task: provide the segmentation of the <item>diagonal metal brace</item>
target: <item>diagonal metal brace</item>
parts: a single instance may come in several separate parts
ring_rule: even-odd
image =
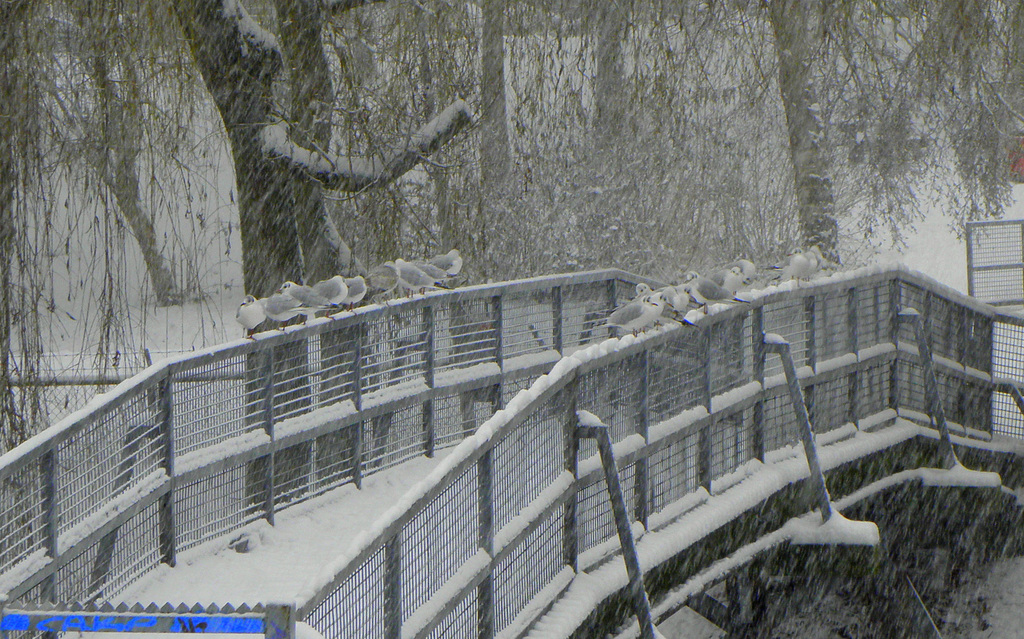
[[[599,450],[615,521],[629,580],[629,587],[641,633],[641,639],[655,639],[656,635],[654,629],[649,600],[644,585],[642,572],[614,458],[609,428],[590,412],[577,410],[578,425],[576,429],[576,439],[591,438],[596,440]]]
[[[831,518],[833,511],[825,479],[821,468],[812,427],[792,357],[790,344],[776,335],[763,334],[764,344],[767,352],[777,354],[782,361],[791,401],[801,425],[801,437],[810,471],[810,478],[816,488],[817,498],[823,522],[827,522]]]
[[[946,467],[951,468],[960,464],[952,444],[947,422],[938,389],[937,379],[935,373],[930,345],[921,316],[916,309],[908,307],[900,311],[898,315],[899,319],[913,325],[919,358],[924,371],[926,399],[929,406],[929,412],[934,418],[940,434],[940,449],[946,460]]]

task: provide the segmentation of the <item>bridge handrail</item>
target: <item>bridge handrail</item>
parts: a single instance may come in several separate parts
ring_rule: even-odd
[[[1018,325],[1017,320],[904,267],[863,269],[796,288],[755,293],[750,304],[735,306],[706,318],[696,328],[681,326],[592,346],[568,356],[469,436],[421,483],[321,572],[299,595],[297,613],[327,636],[427,636],[443,623],[480,623],[479,636],[492,636],[511,628],[525,604],[510,613],[495,610],[496,574],[513,551],[536,555],[537,551],[515,547],[542,528],[561,531],[563,565],[574,568],[605,539],[590,539],[584,552],[579,549],[577,510],[589,502],[605,503],[601,494],[586,496],[586,490],[600,481],[597,467],[581,467],[582,452],[572,451],[575,410],[586,409],[605,418],[585,387],[590,374],[601,378],[592,386],[623,394],[630,383],[642,387],[638,404],[627,409],[643,415],[632,428],[612,427],[620,444],[620,470],[632,468],[638,519],[647,526],[652,509],[652,475],[656,456],[689,439],[697,438],[700,452],[687,462],[706,491],[751,459],[764,459],[766,452],[788,442],[780,434],[786,424],[777,424],[770,444],[764,421],[784,383],[777,371],[767,368],[759,334],[782,331],[802,358],[804,387],[826,395],[847,384],[838,402],[852,400],[850,411],[820,411],[815,430],[821,432],[868,417],[896,415],[895,409],[925,412],[919,387],[914,334],[901,327],[896,313],[904,305],[921,309],[944,385],[975,392],[975,401],[960,404],[955,416],[977,435],[993,431],[985,400],[995,391],[991,374],[992,328],[998,321]],[[542,470],[534,460],[520,462],[536,475],[545,471],[547,484],[532,486],[524,507],[529,516],[495,523],[496,448],[544,409],[556,416],[547,421],[548,440],[531,442],[531,448],[556,447],[565,463]],[[436,554],[429,559],[443,577],[427,577],[405,566],[417,560],[403,556],[402,545],[426,535],[431,549],[449,545],[433,538],[428,525],[412,523],[465,489],[465,479],[476,474],[478,502],[465,516],[478,518],[478,547],[469,543],[459,564],[439,568]],[[689,361],[689,376],[701,386],[697,394],[675,404],[660,425],[654,422],[649,373],[653,357],[663,357],[665,350],[694,348],[698,359]],[[714,423],[738,418],[739,431],[749,419],[761,422],[747,456],[724,463],[713,453]],[[530,597],[560,581],[559,572],[534,565],[523,576],[503,576]],[[743,373],[724,383],[710,343],[729,349],[728,335],[743,335],[742,348],[731,357]],[[359,605],[378,606],[371,624],[354,625],[352,592],[383,579],[384,598],[362,597]],[[860,305],[873,306],[883,326],[858,327]],[[815,327],[816,307],[827,321],[839,311],[840,322]],[[803,316],[793,325],[774,311],[782,308]],[[982,341],[974,348],[959,336],[964,330]],[[566,510],[560,522],[549,522],[560,506]],[[475,599],[477,612],[465,613]],[[865,390],[859,377],[871,378]],[[429,595],[419,591],[429,581]],[[449,519],[445,526],[462,527]]]
[[[315,482],[294,474],[284,477],[253,466],[273,454],[304,448],[323,453],[331,433],[362,430],[364,423],[404,407],[450,398],[497,386],[493,405],[501,405],[501,384],[541,373],[550,366],[555,343],[572,347],[641,279],[618,268],[459,288],[345,313],[157,362],[0,457],[0,590],[40,600],[93,598],[112,595],[129,580],[163,561],[172,564],[178,551],[264,516],[272,520],[277,509],[423,452],[423,446],[450,446],[460,433],[449,434],[452,441],[386,444],[372,468],[337,471],[315,491],[282,487],[286,482]],[[181,493],[228,471],[242,474],[246,492],[265,474],[264,495],[246,495],[247,500],[265,502],[218,524],[218,513],[201,510],[201,499]],[[125,522],[159,529],[158,548],[148,548],[150,563],[134,565],[111,581],[109,560],[85,556],[112,552]],[[181,508],[191,509],[215,525],[192,520],[182,532]],[[228,422],[219,432],[215,422]]]

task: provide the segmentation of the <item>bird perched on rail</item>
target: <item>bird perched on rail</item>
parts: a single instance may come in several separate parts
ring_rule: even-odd
[[[303,324],[318,311],[338,308],[336,304],[312,287],[301,285],[291,281],[286,281],[277,292],[290,297],[299,303],[299,311],[295,314],[300,314],[304,316]],[[347,293],[347,286],[342,297],[342,300]]]
[[[665,306],[665,300],[659,292],[653,292],[648,296],[641,299],[636,299],[628,303],[611,313],[606,322],[609,327],[617,328],[620,333],[631,331],[634,336],[643,330],[655,325],[661,319]]]
[[[412,264],[400,258],[393,261],[384,262],[384,265],[392,270],[395,275],[397,288],[409,294],[418,292],[423,293],[428,290],[435,290],[439,288],[443,288],[438,280],[428,275]]]
[[[337,275],[316,283],[311,288],[312,292],[320,296],[332,307],[340,308],[345,301],[348,295],[348,286],[344,277]],[[328,309],[329,313],[333,309]]]
[[[457,249],[451,249],[448,253],[435,256],[427,260],[430,264],[446,272],[449,277],[454,277],[460,273],[463,265],[463,259]]]
[[[347,289],[347,294],[342,303],[351,309],[365,297],[368,289],[366,281],[362,276],[357,276],[344,279]]]
[[[728,290],[733,294],[737,293],[741,288],[747,284],[747,280],[740,265],[734,265],[733,266],[716,271],[709,276],[709,279],[716,284]]]
[[[256,328],[267,318],[264,308],[264,300],[258,299],[251,295],[246,295],[236,311],[236,321],[246,329],[246,337],[252,340]]]
[[[825,261],[818,247],[814,246],[806,250],[798,248],[789,254],[787,259],[784,263],[774,266],[773,269],[778,270],[782,279],[792,279],[798,281],[808,279],[819,270]]]
[[[689,271],[684,279],[683,288],[696,303],[703,306],[705,313],[710,303],[734,301],[744,303],[748,302],[735,296],[735,293],[694,271]]]

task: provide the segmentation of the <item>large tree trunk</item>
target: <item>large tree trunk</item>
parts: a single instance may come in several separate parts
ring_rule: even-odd
[[[622,45],[627,25],[627,3],[623,0],[595,3],[591,18],[595,32],[596,77],[594,83],[595,114],[594,119],[595,144],[599,165],[611,165],[617,163],[617,157],[614,161],[609,156],[614,153],[618,137],[623,134],[623,117],[625,106],[622,52]]]
[[[272,83],[282,64],[279,50],[259,31],[242,33],[238,18],[225,15],[223,0],[173,0],[172,8],[179,21],[198,67],[220,113],[230,143],[237,182],[245,291],[258,297],[268,296],[285,280],[301,281],[303,272],[298,231],[293,214],[299,176],[290,165],[268,159],[259,133],[271,122]]]
[[[27,108],[15,65],[18,53],[19,33],[33,4],[32,0],[0,2],[0,95],[5,96],[0,102],[0,253],[3,257],[0,261],[0,435],[1,451],[7,451],[27,439],[28,434],[25,421],[20,413],[12,384],[11,360],[14,356],[13,327],[17,322],[25,320],[24,312],[17,310],[23,301],[19,297],[20,287],[15,280],[15,267],[19,238],[17,214],[16,187],[18,179],[19,124],[23,119]]]
[[[502,202],[506,199],[510,166],[510,153],[507,127],[504,60],[504,44],[506,0],[481,0],[482,32],[479,46],[481,62],[480,94],[481,104],[479,155],[481,184],[476,225],[478,255],[486,254],[489,230],[502,213]]]
[[[812,72],[812,62],[818,40],[813,30],[821,9],[819,2],[806,2],[799,0],[774,0],[768,4],[767,12],[774,35],[778,61],[779,86],[786,116],[799,212],[799,222],[804,243],[817,246],[829,257],[836,259],[838,228],[836,220],[829,159],[822,148],[824,130]]]

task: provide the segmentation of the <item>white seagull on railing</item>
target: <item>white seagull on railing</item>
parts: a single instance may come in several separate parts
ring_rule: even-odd
[[[252,339],[255,330],[267,317],[264,308],[264,300],[258,299],[251,295],[246,295],[236,311],[236,321],[246,329],[246,337]]]
[[[459,274],[463,265],[463,259],[457,249],[451,249],[448,253],[435,256],[429,259],[429,263],[436,267],[441,269],[446,272],[449,277]]]
[[[608,318],[606,324],[610,327],[618,328],[622,332],[631,331],[635,335],[658,322],[662,316],[665,305],[665,301],[660,292],[654,292],[645,298],[632,301],[614,311]]]

